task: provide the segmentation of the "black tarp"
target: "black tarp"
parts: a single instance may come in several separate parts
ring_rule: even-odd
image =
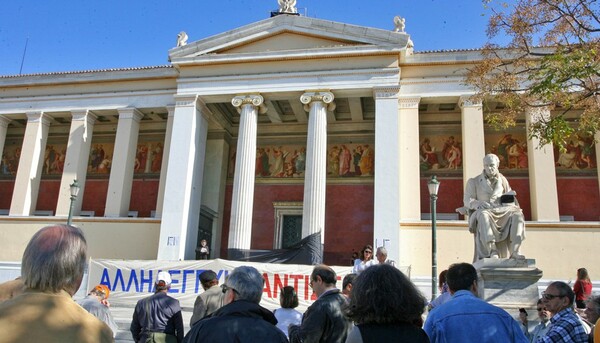
[[[240,249],[228,249],[228,259],[238,261],[263,262],[271,263],[294,264],[314,265],[323,263],[323,248],[321,242],[321,233],[319,232],[306,237],[299,242],[286,249],[266,250]]]

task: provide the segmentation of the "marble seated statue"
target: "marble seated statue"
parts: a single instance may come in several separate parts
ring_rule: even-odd
[[[475,245],[474,262],[484,258],[505,258],[522,259],[526,258],[520,252],[522,242],[525,238],[525,225],[524,216],[516,198],[516,192],[511,189],[506,178],[498,171],[499,159],[495,154],[489,154],[484,157],[484,169],[481,174],[468,180],[463,198],[464,206],[455,210],[461,214],[468,215],[469,231],[474,234]]]

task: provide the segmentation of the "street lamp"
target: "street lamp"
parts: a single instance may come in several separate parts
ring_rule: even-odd
[[[71,193],[70,201],[70,205],[67,222],[67,225],[71,225],[72,221],[72,214],[74,205],[74,201],[75,201],[78,195],[80,188],[79,184],[78,183],[76,178],[73,183],[70,186],[70,195]]]
[[[440,184],[435,175],[433,175],[428,183],[428,187],[430,198],[431,215],[432,225],[432,293],[431,300],[434,300],[437,294],[437,253],[436,230],[436,203],[438,196],[437,196]]]

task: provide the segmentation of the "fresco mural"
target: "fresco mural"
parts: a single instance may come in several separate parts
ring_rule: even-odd
[[[88,162],[88,175],[101,174],[109,174],[110,172],[112,157],[114,149],[114,143],[96,143],[92,145],[90,151],[90,156]]]
[[[153,140],[151,141],[138,141],[134,164],[134,173],[139,174],[160,174],[163,155],[163,142]],[[93,143],[90,151],[90,155],[88,163],[88,174],[95,175],[110,174],[114,149],[114,143]]]
[[[306,147],[303,145],[266,145],[257,147],[255,175],[258,178],[304,178],[306,163]],[[350,143],[348,144],[329,144],[327,150],[327,177],[333,178],[348,177],[372,177],[374,174],[374,149],[372,144],[360,144]],[[236,155],[236,148],[232,148],[230,152],[230,160],[228,173],[228,177],[232,178],[234,174]]]
[[[568,141],[566,150],[562,152],[555,148],[554,153],[555,163],[557,171],[583,171],[595,169],[597,168],[596,154],[596,148],[594,142],[594,138],[592,137],[573,136]]]
[[[162,163],[163,153],[163,142],[149,141],[151,142],[140,142],[137,147],[134,168],[134,173],[160,173]]]
[[[4,176],[15,176],[18,168],[20,156],[21,154],[22,142],[14,141],[10,142],[6,141],[4,149],[0,163],[0,174]]]
[[[527,140],[524,128],[522,132],[498,133],[486,133],[485,138],[485,147],[486,153],[492,153],[497,155],[500,161],[499,169],[517,170],[522,169],[528,169],[528,161]]]
[[[445,169],[448,170],[462,170],[462,143],[458,137],[454,135],[424,135],[420,145],[420,166],[422,171]]]
[[[64,166],[66,156],[67,144],[54,144],[48,143],[46,146],[42,171],[42,175],[58,175],[62,174]]]

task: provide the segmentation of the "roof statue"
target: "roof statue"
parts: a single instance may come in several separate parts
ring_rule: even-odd
[[[177,36],[177,45],[175,46],[179,47],[187,45],[188,36],[185,31],[181,31]]]
[[[296,7],[295,8],[296,2],[296,0],[278,0],[279,8],[279,12],[282,13],[298,13]]]
[[[395,16],[394,19],[395,28],[394,31],[404,33],[405,31],[405,18],[403,18],[399,16]]]

